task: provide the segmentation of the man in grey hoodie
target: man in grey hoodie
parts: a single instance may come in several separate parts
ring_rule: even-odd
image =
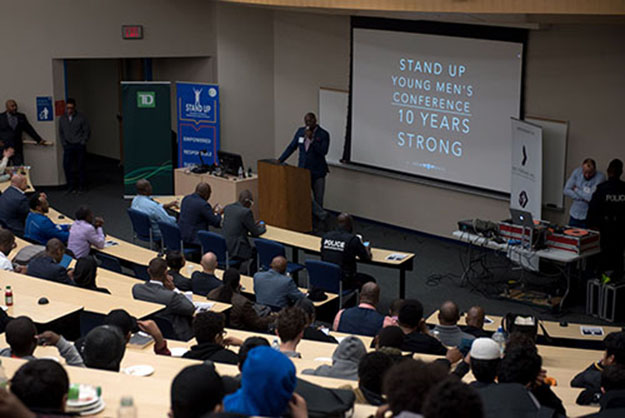
[[[84,367],[82,358],[74,345],[61,336],[51,331],[45,331],[38,335],[35,325],[29,317],[21,316],[10,321],[6,327],[6,340],[10,347],[0,350],[0,357],[15,357],[30,360],[36,359],[33,354],[38,344],[55,346],[68,365]]]
[[[358,381],[358,366],[361,359],[365,356],[367,351],[363,342],[358,338],[354,336],[350,336],[343,339],[335,350],[332,356],[332,365],[322,365],[314,369],[306,369],[301,373],[307,374],[345,379]]]

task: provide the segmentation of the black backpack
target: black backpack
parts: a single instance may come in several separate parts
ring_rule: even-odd
[[[307,404],[308,414],[309,418],[320,417],[331,417],[342,418],[347,416],[351,416],[355,401],[355,395],[352,390],[340,389],[329,389],[306,381],[298,378],[295,392],[304,398]]]

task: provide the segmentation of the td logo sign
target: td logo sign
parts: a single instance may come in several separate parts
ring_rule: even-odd
[[[139,91],[137,93],[137,107],[140,108],[154,108],[156,107],[155,98],[155,92],[151,92]]]

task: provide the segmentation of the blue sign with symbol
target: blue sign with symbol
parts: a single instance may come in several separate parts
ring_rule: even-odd
[[[177,98],[178,156],[178,167],[184,167],[202,164],[211,165],[217,161],[217,153],[220,141],[219,120],[219,85],[208,84],[188,83],[176,82]]]
[[[54,121],[54,114],[53,110],[52,97],[36,97],[37,121]]]

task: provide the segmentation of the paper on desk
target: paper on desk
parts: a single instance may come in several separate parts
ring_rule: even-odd
[[[194,302],[194,306],[196,307],[196,312],[202,312],[209,311],[214,305],[214,303],[210,302]]]
[[[107,240],[104,245],[104,248],[107,248],[118,245],[118,242],[111,240]]]
[[[385,259],[389,261],[400,261],[402,260],[407,256],[403,254],[394,253],[390,254],[385,258]]]
[[[581,325],[580,328],[581,334],[584,336],[602,336],[604,335],[604,331],[602,327],[592,326],[585,326]]]

